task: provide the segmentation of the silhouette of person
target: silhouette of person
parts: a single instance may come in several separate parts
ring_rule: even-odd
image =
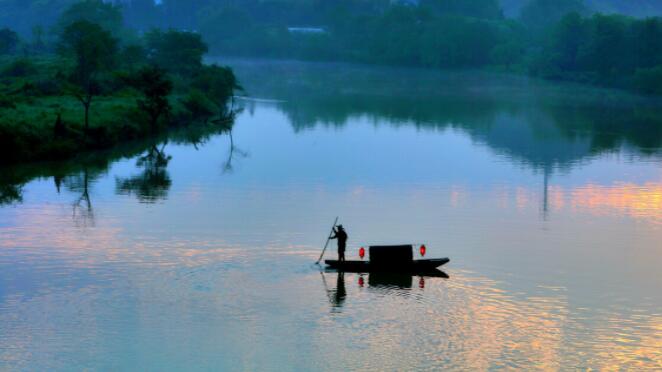
[[[347,242],[348,236],[342,225],[338,225],[334,230],[334,235],[330,239],[338,239],[338,261],[344,262],[345,258],[346,242]]]
[[[332,301],[334,307],[342,307],[347,295],[345,285],[344,276],[344,272],[340,271],[338,274],[335,293],[334,293]]]

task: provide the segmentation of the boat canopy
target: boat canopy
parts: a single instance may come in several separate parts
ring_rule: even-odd
[[[391,245],[389,246],[370,246],[369,249],[370,263],[378,265],[400,265],[404,263],[413,261],[413,245]]]

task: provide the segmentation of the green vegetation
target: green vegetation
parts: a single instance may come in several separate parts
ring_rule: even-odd
[[[100,75],[111,70],[114,66],[114,58],[117,52],[117,41],[99,25],[83,20],[68,24],[62,32],[60,48],[61,54],[65,56],[71,56],[75,63],[73,70],[68,78],[65,85],[70,93],[83,104],[85,114],[84,125],[85,133],[89,132],[89,110],[94,97],[102,94],[102,83],[100,79]]]
[[[134,74],[127,77],[126,81],[144,96],[137,100],[138,106],[141,110],[149,116],[150,128],[153,130],[158,127],[159,119],[170,112],[171,108],[168,98],[173,88],[172,82],[167,79],[166,71],[157,66],[154,65],[150,66],[145,66]]]
[[[97,24],[123,45],[119,58],[123,63],[136,64],[148,60],[171,73],[189,77],[199,70],[201,58],[209,49],[213,54],[294,59],[345,61],[442,69],[484,69],[514,71],[552,79],[568,80],[633,90],[648,94],[657,94],[657,89],[644,82],[644,76],[651,77],[662,63],[661,18],[633,18],[629,16],[597,13],[618,11],[631,15],[662,14],[662,7],[653,0],[381,0],[241,0],[136,0],[104,3],[100,0],[32,0],[27,8],[24,1],[6,0],[0,3],[0,11],[6,24],[17,29],[22,38],[19,42],[9,34],[0,33],[0,50],[39,51],[57,43],[50,36],[81,20]],[[187,96],[194,99],[199,92]]]
[[[120,8],[97,0],[87,0],[65,9],[56,25],[58,37],[48,45],[41,38],[32,45],[43,45],[45,50],[38,52],[29,45],[29,53],[15,54],[20,41],[16,34],[8,30],[0,30],[0,78],[0,163],[11,163],[24,161],[61,159],[78,155],[85,151],[108,148],[129,140],[152,137],[169,128],[206,123],[211,116],[219,115],[217,122],[227,123],[233,114],[227,107],[235,89],[240,89],[232,70],[226,67],[203,65],[202,60],[207,48],[200,35],[188,32],[154,30],[141,37],[125,37],[131,33],[121,28],[122,16]]]
[[[662,65],[662,20],[655,18],[640,20],[619,16],[607,16],[598,14],[588,18],[583,17],[575,12],[567,15],[553,27],[546,39],[544,47],[539,54],[532,59],[531,69],[534,74],[547,78],[577,80],[584,82],[636,89],[644,93],[656,93],[655,90],[643,85],[641,80],[644,76],[653,78]]]

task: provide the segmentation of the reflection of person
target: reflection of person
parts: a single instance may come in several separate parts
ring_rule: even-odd
[[[336,307],[341,307],[346,299],[346,291],[344,277],[344,272],[340,271],[338,274],[336,286],[336,290],[333,297],[333,305]]]
[[[329,239],[338,239],[338,261],[345,261],[345,256],[346,244],[348,236],[342,225],[338,225],[336,230],[334,228],[334,236]]]

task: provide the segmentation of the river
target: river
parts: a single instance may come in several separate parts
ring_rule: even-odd
[[[555,369],[662,368],[662,102],[614,91],[479,72],[437,72],[339,64],[231,60],[246,92],[234,102],[241,110],[231,133],[183,134],[62,163],[23,165],[0,170],[0,370],[416,370]],[[348,259],[358,259],[358,249],[369,245],[407,243],[427,245],[426,257],[450,257],[443,277],[391,276],[332,272],[315,265],[336,215],[349,232]],[[332,245],[326,257],[336,256]]]

